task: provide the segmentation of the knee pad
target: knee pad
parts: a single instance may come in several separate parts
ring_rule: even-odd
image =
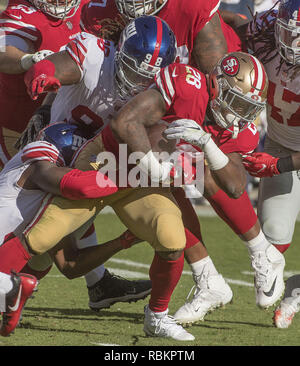
[[[277,244],[286,244],[291,242],[293,234],[294,228],[291,224],[287,222],[282,219],[270,218],[265,221],[262,225],[262,229],[267,239],[270,243]]]
[[[156,223],[155,228],[156,232],[156,236],[155,240],[153,244],[154,249],[158,251],[173,251],[184,250],[186,243],[186,238],[185,229],[182,221],[180,216],[169,213],[161,213],[156,219]]]

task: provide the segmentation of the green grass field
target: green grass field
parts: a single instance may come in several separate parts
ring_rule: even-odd
[[[290,346],[300,346],[299,328],[300,324],[300,313],[289,329],[276,329],[272,323],[273,308],[267,311],[259,309],[255,304],[253,277],[247,252],[243,244],[219,218],[206,218],[200,217],[201,225],[206,245],[217,268],[223,275],[231,286],[234,294],[233,303],[208,314],[203,322],[194,325],[188,329],[197,339],[193,342],[179,342],[168,339],[146,337],[143,331],[143,309],[148,299],[133,303],[119,303],[98,313],[88,310],[88,297],[84,278],[69,280],[65,278],[55,268],[39,283],[39,289],[34,298],[29,300],[23,312],[22,322],[13,335],[7,338],[0,338],[0,346],[110,346],[114,345],[129,346]],[[148,278],[148,269],[152,259],[153,252],[148,244],[143,243],[120,253],[107,263],[107,268],[127,278]],[[105,241],[120,234],[125,228],[113,214],[101,214],[96,221],[97,232],[100,240]],[[186,263],[183,274],[173,295],[169,309],[171,315],[184,303],[193,283],[189,267]],[[293,244],[286,253],[286,276],[300,272],[299,264],[300,252],[300,223],[297,223]]]

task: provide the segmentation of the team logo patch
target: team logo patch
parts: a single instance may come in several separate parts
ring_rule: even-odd
[[[227,56],[222,60],[221,67],[223,71],[226,75],[233,76],[234,76],[238,73],[240,65],[239,66],[239,62],[237,58],[233,56]]]

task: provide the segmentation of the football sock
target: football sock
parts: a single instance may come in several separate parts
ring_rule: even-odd
[[[154,312],[162,312],[167,310],[170,299],[173,292],[180,278],[183,269],[184,261],[184,257],[183,252],[178,260],[173,261],[164,259],[160,257],[156,252],[150,268],[149,275],[152,282],[152,289],[149,304],[149,308]]]
[[[246,242],[244,242],[250,254],[254,254],[252,253],[259,251],[264,251],[268,248],[267,247],[271,245],[269,241],[266,238],[261,229],[259,233],[254,239],[252,239]]]
[[[194,279],[197,277],[202,277],[200,276],[205,275],[207,277],[211,275],[218,275],[218,272],[215,267],[214,264],[209,256],[206,257],[196,262],[190,264],[190,267],[192,271]]]
[[[22,269],[31,257],[31,255],[26,251],[18,237],[10,236],[0,247],[0,272],[10,274],[12,269],[18,272]]]
[[[209,202],[216,212],[231,228],[237,235],[243,235],[252,228],[255,224],[257,220],[257,216],[254,210],[248,195],[246,191],[237,199],[233,199],[228,196],[224,191],[220,189],[215,194],[210,197],[206,197]]]
[[[289,248],[290,244],[290,243],[288,244],[273,244],[274,247],[282,253],[283,253]]]

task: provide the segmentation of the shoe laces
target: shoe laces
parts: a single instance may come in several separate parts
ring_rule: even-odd
[[[208,300],[208,298],[213,296],[214,293],[215,295],[215,291],[209,289],[208,284],[208,275],[203,274],[198,276],[196,275],[193,276],[194,280],[196,284],[192,287],[186,299],[191,304],[196,302],[203,303],[203,302]],[[189,300],[193,291],[194,291],[193,296],[190,301]]]
[[[271,266],[270,262],[269,262],[265,253],[266,252],[258,252],[251,255],[252,262],[251,263],[252,267],[255,271],[255,280],[257,287],[262,287],[268,280],[268,276],[270,272]]]
[[[295,297],[290,297],[286,299],[283,301],[284,311],[289,315],[291,315],[298,312],[300,309],[300,295]],[[282,307],[281,308],[283,311]]]
[[[176,327],[178,332],[181,331],[182,331],[182,327],[179,325],[178,324],[174,317],[170,315],[165,315],[164,317],[160,318],[155,318],[156,322],[155,326],[155,330],[154,333],[157,334],[161,334],[162,332],[166,334],[168,334],[169,329],[171,328],[175,329]]]

